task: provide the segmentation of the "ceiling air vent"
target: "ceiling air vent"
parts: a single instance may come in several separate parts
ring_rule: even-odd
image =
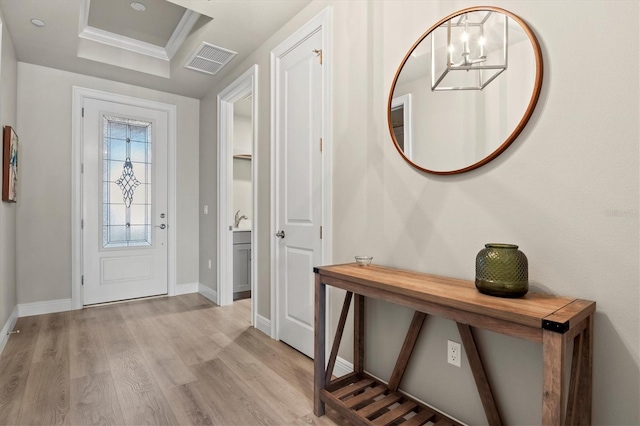
[[[205,42],[203,42],[200,47],[196,50],[187,62],[185,68],[201,72],[212,75],[214,75],[220,71],[237,53]]]

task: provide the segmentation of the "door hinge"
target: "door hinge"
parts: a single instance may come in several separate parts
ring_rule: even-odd
[[[85,228],[84,227],[84,221],[85,220],[81,219],[81,229]]]
[[[84,117],[84,106],[81,110],[81,116]]]
[[[319,58],[320,65],[324,64],[323,63],[323,53],[322,49],[314,49],[312,50]]]
[[[84,173],[84,164],[81,164],[81,173]]]
[[[320,239],[324,238],[323,237],[323,228],[324,227],[320,226]]]
[[[323,140],[324,139],[320,138],[320,151],[322,154],[323,150]]]
[[[82,274],[81,279],[81,285],[84,285],[84,277]]]

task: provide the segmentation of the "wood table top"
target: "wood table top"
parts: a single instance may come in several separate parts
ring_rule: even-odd
[[[471,281],[440,276],[375,265],[361,266],[355,263],[316,267],[313,271],[321,275],[360,284],[371,289],[370,297],[376,297],[376,292],[387,293],[410,297],[417,300],[433,303],[449,308],[461,310],[538,328],[542,328],[542,323],[545,318],[553,316],[555,322],[566,321],[568,327],[568,320],[576,318],[582,318],[595,310],[594,302],[542,293],[530,292],[519,298],[504,298],[485,295],[476,290],[475,283]]]

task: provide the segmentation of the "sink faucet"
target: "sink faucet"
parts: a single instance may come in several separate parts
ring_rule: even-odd
[[[234,227],[238,228],[241,221],[241,220],[246,219],[248,219],[248,217],[244,215],[240,216],[239,217],[240,211],[239,209],[235,214],[235,219],[234,217],[235,223]]]

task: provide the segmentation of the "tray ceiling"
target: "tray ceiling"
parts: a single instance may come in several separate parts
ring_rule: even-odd
[[[0,6],[19,61],[60,69],[196,98],[201,98],[210,91],[215,82],[243,60],[312,0],[267,1],[245,0],[190,1],[186,0],[136,0],[146,6],[145,12],[138,12],[131,8],[129,0],[0,0]],[[186,69],[185,64],[203,41],[239,53],[227,66],[214,76]],[[182,43],[174,46],[176,29],[188,14],[193,21]],[[33,17],[45,21],[46,25],[40,29],[31,24]],[[129,44],[142,46],[152,54],[137,53]],[[107,43],[104,38],[118,40],[115,45]]]
[[[88,15],[88,22],[89,26],[162,47],[166,46],[182,17],[187,9],[173,3],[163,0],[143,0],[139,3],[145,4],[146,10],[142,12],[138,12],[131,7],[131,0],[91,0]]]

